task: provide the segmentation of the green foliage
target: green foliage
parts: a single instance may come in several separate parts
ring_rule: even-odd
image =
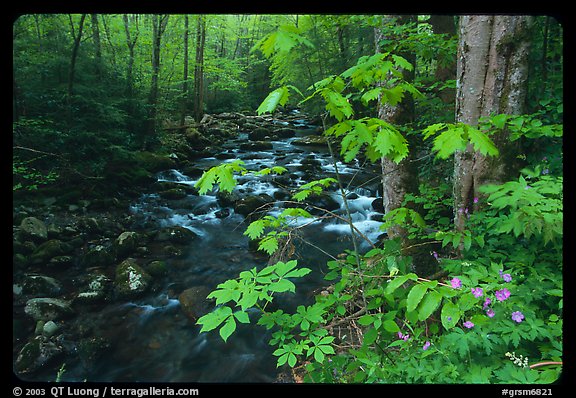
[[[295,201],[301,202],[306,199],[311,195],[319,195],[323,192],[324,188],[328,187],[332,184],[337,183],[336,179],[329,177],[322,179],[318,180],[314,180],[310,182],[304,184],[299,187],[298,190],[292,197]]]
[[[437,152],[436,156],[441,159],[446,159],[457,151],[461,151],[465,150],[467,145],[471,144],[475,150],[485,155],[492,156],[497,156],[499,152],[487,134],[471,126],[461,123],[452,124],[444,123],[438,123],[427,127],[423,132],[425,140],[441,132],[438,136],[434,138],[432,150]]]
[[[523,172],[528,175],[528,179],[534,179],[529,182],[524,176],[520,176],[518,181],[510,181],[500,185],[486,185],[480,188],[481,192],[489,195],[487,199],[490,206],[498,211],[499,216],[489,225],[496,234],[508,233],[512,232],[517,237],[523,235],[527,238],[537,235],[542,237],[544,244],[561,239],[563,235],[563,178],[546,175],[538,175],[533,170],[524,169]]]
[[[17,156],[13,156],[13,191],[24,190],[32,191],[37,190],[39,186],[51,184],[58,179],[59,175],[56,171],[49,171],[46,175],[30,165],[37,160],[37,158],[25,161],[20,160]]]
[[[218,184],[220,190],[224,192],[232,192],[237,183],[234,177],[234,173],[240,173],[241,175],[245,175],[250,172],[257,175],[280,174],[284,173],[286,169],[280,166],[275,166],[271,168],[262,169],[256,172],[251,172],[244,167],[244,162],[237,159],[228,163],[224,163],[218,166],[213,167],[203,173],[200,179],[196,182],[195,187],[198,188],[200,194],[203,195],[212,190],[215,184]]]
[[[248,236],[251,240],[256,240],[261,238],[258,249],[263,251],[270,255],[276,252],[279,247],[279,239],[285,238],[289,236],[289,231],[291,227],[291,222],[299,218],[312,218],[313,216],[305,210],[300,208],[287,208],[280,213],[277,217],[267,215],[249,224],[244,234]],[[270,229],[267,234],[263,234],[266,229]]]

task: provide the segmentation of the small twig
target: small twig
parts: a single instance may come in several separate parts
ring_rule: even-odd
[[[559,361],[545,361],[547,362],[542,362],[534,364],[529,366],[530,369],[532,369],[543,366],[554,365],[558,365],[562,366],[563,364],[563,362]]]
[[[327,329],[340,325],[356,318],[357,318],[367,312],[367,309],[368,308],[364,307],[359,310],[353,314],[350,315],[344,318],[338,320],[324,327]]]

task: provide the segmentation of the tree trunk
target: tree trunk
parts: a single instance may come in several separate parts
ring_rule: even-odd
[[[152,44],[152,69],[151,84],[147,104],[148,113],[147,114],[147,125],[143,144],[143,148],[145,148],[150,144],[149,139],[155,136],[156,132],[157,98],[158,100],[158,83],[160,64],[161,38],[167,24],[169,16],[167,15],[153,15],[152,20],[153,35]]]
[[[456,26],[454,20],[454,16],[450,15],[431,15],[429,22],[430,22],[434,34],[441,34],[453,36],[456,35]],[[435,71],[435,82],[445,82],[448,80],[454,80],[456,77],[456,61],[449,61],[445,63],[438,62]],[[455,98],[455,89],[450,88],[440,91],[439,96],[444,103],[453,103]]]
[[[188,64],[189,48],[188,46],[189,42],[188,38],[189,34],[189,20],[188,15],[184,15],[184,23],[185,27],[184,32],[184,56],[183,75],[182,94],[181,107],[180,122],[180,126],[184,126],[187,111],[188,99]]]
[[[529,42],[529,31],[533,18],[528,16],[485,16],[476,15],[461,17],[457,65],[457,74],[458,84],[456,100],[456,121],[476,126],[480,117],[503,113],[510,114],[520,114],[524,112],[527,87],[527,81]],[[491,137],[500,151],[500,156],[496,158],[486,157],[474,151],[470,144],[465,150],[455,153],[454,176],[453,186],[454,192],[454,221],[456,230],[463,230],[467,213],[475,210],[474,198],[481,197],[478,189],[482,184],[502,182],[517,174],[518,170],[516,145],[510,142],[506,133]]]
[[[205,39],[206,39],[206,16],[199,15],[197,21],[197,32],[195,68],[194,77],[194,118],[196,122],[200,122],[204,114],[203,108],[204,106],[204,79],[203,72]]]
[[[402,206],[405,194],[409,192],[415,192],[418,186],[417,179],[417,171],[410,159],[410,155],[398,164],[384,157],[381,159],[382,173],[384,212],[386,213]],[[414,101],[410,94],[406,94],[403,100],[395,106],[378,101],[378,117],[383,120],[396,125],[405,125],[413,122],[414,118]],[[400,237],[405,239],[407,232],[404,227],[398,225],[390,228],[387,232],[390,238]],[[382,29],[377,28],[375,31],[375,39],[377,52],[381,51],[379,43],[384,39],[400,39],[396,38],[384,37],[385,33]],[[414,75],[413,71],[402,70],[403,78],[408,82],[413,81]],[[395,54],[402,56],[415,66],[415,55],[412,53],[405,53],[401,54]],[[398,19],[398,24],[407,23],[414,17],[404,16]]]
[[[404,206],[404,200],[407,193],[418,193],[418,170],[414,158],[414,151],[415,143],[408,136],[410,149],[409,156],[397,164],[385,157],[381,159],[384,213]],[[432,274],[436,269],[437,263],[430,253],[429,246],[422,245],[420,241],[409,238],[407,227],[400,225],[395,225],[388,228],[387,233],[389,238],[400,238],[402,242],[403,254],[413,258],[413,271],[423,276]],[[414,101],[411,95],[406,93],[402,101],[393,107],[387,103],[378,102],[378,117],[392,124],[400,126],[412,123],[415,116]],[[416,58],[414,53],[405,52],[396,54],[403,57],[414,66],[413,71],[402,70],[403,79],[408,82],[413,82]],[[377,51],[380,51],[379,44],[385,37],[382,29],[375,29],[375,40],[377,47]],[[397,24],[408,24],[416,19],[412,16],[403,16],[397,19]],[[387,37],[387,39],[402,40],[402,37]],[[411,207],[410,203],[405,207]]]
[[[102,60],[101,47],[100,34],[98,22],[98,18],[97,14],[91,14],[92,32],[92,36],[95,48],[95,70],[97,78],[100,81],[102,77]]]
[[[75,74],[76,68],[76,62],[82,36],[83,27],[86,15],[87,14],[82,14],[80,20],[77,34],[74,33],[74,27],[71,15],[70,18],[71,26],[74,39],[72,50],[70,63],[68,77],[68,83],[66,100],[67,104],[67,120],[68,126],[72,126],[73,110],[73,106],[72,101],[74,81]]]

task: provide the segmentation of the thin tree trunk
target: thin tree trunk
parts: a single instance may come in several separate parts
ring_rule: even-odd
[[[147,104],[148,109],[146,135],[144,136],[143,148],[146,148],[150,143],[148,138],[155,136],[156,130],[157,101],[158,99],[158,83],[160,67],[161,38],[167,24],[169,16],[167,15],[154,15],[152,21],[153,32],[152,53],[152,69],[151,84]]]
[[[189,34],[189,20],[188,15],[184,15],[184,26],[185,24],[184,33],[184,60],[183,73],[182,96],[181,109],[180,122],[180,126],[184,126],[187,109],[188,97],[188,62],[189,50],[188,46],[189,42],[188,38]]]
[[[95,69],[96,75],[98,80],[101,80],[102,76],[102,59],[101,44],[99,27],[97,14],[91,14],[92,32],[92,36],[95,48]]]
[[[74,25],[72,21],[72,17],[69,16],[71,24],[72,31],[74,38],[70,63],[68,77],[67,98],[66,96],[67,108],[67,118],[68,126],[72,125],[73,112],[72,109],[73,106],[72,101],[74,82],[76,67],[76,62],[82,36],[83,27],[86,15],[87,14],[82,14],[80,20],[77,34],[74,33]]]
[[[450,15],[431,15],[430,22],[434,34],[441,34],[453,36],[456,34],[456,26],[454,20],[454,16]],[[435,82],[444,82],[448,80],[454,80],[456,77],[456,62],[455,61],[449,61],[445,64],[438,63],[434,74]],[[443,89],[439,94],[439,96],[444,103],[453,103],[455,99],[455,89]]]
[[[204,78],[203,74],[204,60],[204,51],[206,35],[206,23],[205,16],[199,15],[197,21],[197,31],[195,67],[194,78],[194,118],[196,122],[200,122],[204,114],[203,108],[204,106]]]
[[[456,121],[476,126],[480,117],[503,113],[510,114],[520,114],[524,112],[527,87],[527,80],[529,41],[529,29],[533,18],[528,16],[486,16],[476,15],[460,17],[460,37],[457,62],[457,77],[459,82],[456,99]],[[516,145],[508,140],[508,135],[504,132],[492,138],[501,153],[497,158],[487,157],[475,152],[470,145],[465,150],[455,153],[453,190],[454,188],[454,221],[456,230],[464,230],[466,214],[475,210],[474,198],[480,197],[479,188],[482,184],[502,182],[516,174],[519,168],[516,157],[517,151]]]
[[[383,202],[385,214],[394,209],[401,207],[407,192],[415,192],[418,186],[417,179],[417,171],[414,167],[409,157],[404,159],[398,164],[384,157],[381,159],[383,191]],[[395,106],[378,101],[378,117],[383,120],[396,125],[405,125],[413,122],[414,118],[414,102],[412,96],[407,93],[403,100]],[[387,232],[390,238],[400,237],[403,238],[407,235],[405,227],[397,225],[390,228]],[[385,39],[383,30],[377,28],[374,33],[377,51],[380,52],[380,42]],[[415,54],[403,53],[405,54],[396,54],[404,57],[415,66]],[[412,81],[414,77],[414,73],[406,70],[402,71],[405,81]],[[407,23],[411,17],[405,16],[397,23]]]

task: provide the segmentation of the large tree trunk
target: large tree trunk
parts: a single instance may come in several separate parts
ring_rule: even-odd
[[[503,113],[510,114],[520,114],[524,112],[527,87],[527,81],[529,42],[529,31],[533,18],[528,16],[489,16],[476,15],[461,17],[457,65],[457,76],[458,82],[456,104],[456,121],[476,126],[480,117]],[[478,189],[482,184],[502,182],[517,174],[519,167],[516,157],[517,151],[516,145],[510,142],[506,133],[491,137],[500,151],[500,156],[496,158],[486,157],[477,152],[469,145],[465,151],[460,151],[455,154],[454,174],[454,222],[457,230],[463,230],[466,218],[466,213],[474,210],[474,198],[481,197]]]
[[[204,78],[203,74],[204,58],[204,52],[206,33],[206,16],[199,15],[197,22],[196,59],[194,77],[194,117],[197,122],[201,121],[204,114]]]

